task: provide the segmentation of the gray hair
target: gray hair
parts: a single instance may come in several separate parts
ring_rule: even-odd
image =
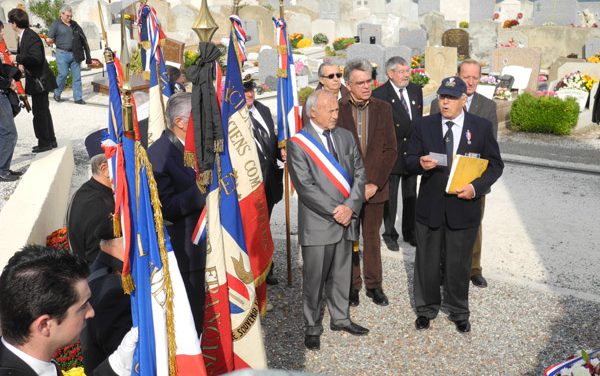
[[[170,97],[167,103],[166,108],[166,112],[168,125],[169,129],[172,129],[175,117],[190,117],[191,115],[192,104],[191,101],[192,94],[189,92],[181,92],[175,94]]]
[[[71,12],[72,14],[72,7],[69,5],[66,4],[64,5],[60,8],[60,14],[64,14],[66,12]]]
[[[336,64],[335,64],[328,62],[323,62],[318,68],[318,77],[322,77],[322,72],[324,68],[329,66],[338,67],[338,68],[340,67]]]
[[[350,77],[352,72],[358,70],[368,73],[370,77],[372,72],[372,67],[368,60],[364,59],[354,59],[347,62],[344,69],[344,79],[347,83],[351,83]]]
[[[330,95],[335,97],[336,96],[332,93],[325,90],[320,89],[315,91],[307,98],[307,99],[305,103],[306,111],[306,112],[310,118],[311,116],[311,112],[313,108],[313,107],[317,106],[320,97],[325,94]]]
[[[399,56],[394,56],[387,60],[385,64],[385,67],[386,73],[395,69],[397,65],[405,66],[409,65],[405,59]]]
[[[93,176],[100,174],[100,166],[105,163],[107,163],[107,160],[104,154],[97,154],[90,159],[91,171]]]

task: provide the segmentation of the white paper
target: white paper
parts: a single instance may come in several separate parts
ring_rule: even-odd
[[[492,85],[485,85],[479,84],[477,87],[476,92],[484,96],[489,99],[493,100],[495,91],[496,90],[496,86]]]
[[[437,160],[438,163],[436,164],[439,166],[444,166],[444,167],[448,165],[447,162],[447,158],[446,154],[437,153],[431,152],[428,156],[435,160]]]
[[[532,68],[530,68],[519,66],[505,66],[502,70],[501,75],[510,75],[514,77],[514,83],[512,89],[523,90],[527,88],[532,71]]]

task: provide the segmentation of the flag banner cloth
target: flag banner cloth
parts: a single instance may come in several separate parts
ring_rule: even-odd
[[[160,42],[166,38],[163,32],[157,17],[155,9],[146,4],[141,4],[138,14],[138,27],[139,41],[143,48],[141,50],[142,64],[145,71],[150,71],[149,94],[148,140],[149,145],[160,137],[167,124],[165,114],[164,107],[171,94],[171,91],[166,71],[166,67]]]
[[[115,63],[106,61],[109,80],[109,115],[108,138],[102,143],[106,154],[110,159],[110,167],[115,193],[115,199],[121,219],[120,226],[126,252],[123,289],[131,295],[133,326],[138,327],[139,338],[134,355],[132,375],[206,375],[199,339],[195,329],[192,314],[183,283],[166,229],[163,223],[157,188],[146,152],[139,141],[128,137],[123,128],[122,106]]]
[[[267,250],[268,260],[272,255],[272,241],[266,216],[266,221],[259,217],[263,205],[266,212],[266,202],[256,147],[251,133],[249,116],[246,105],[238,57],[236,32],[233,28],[228,51],[227,70],[222,109],[222,126],[224,137],[224,151],[216,155],[216,160],[206,202],[207,249],[206,276],[207,291],[205,308],[205,321],[202,344],[208,375],[217,375],[243,368],[267,368],[266,355],[261,330],[259,304],[255,287],[256,276],[260,271],[255,272],[251,253],[256,250],[250,247],[258,243],[261,252]],[[249,234],[262,239],[253,243],[248,242]],[[253,221],[247,220],[243,211],[256,216]],[[259,219],[267,224],[260,227]],[[267,242],[271,244],[269,255]]]

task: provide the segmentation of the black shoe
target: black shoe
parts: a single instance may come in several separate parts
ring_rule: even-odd
[[[476,286],[481,288],[485,288],[489,285],[488,284],[485,278],[481,275],[473,275],[475,276],[471,276],[471,281],[475,287]]]
[[[73,102],[76,104],[78,104],[83,105],[87,103],[82,99],[80,99]]]
[[[10,175],[20,177],[18,176],[22,176],[24,173],[25,172],[17,171],[10,170],[8,171]]]
[[[347,326],[342,326],[344,327],[334,325],[332,322],[330,325],[330,329],[333,331],[344,331],[350,333],[350,334],[359,336],[368,334],[370,330],[366,328],[352,322]]]
[[[266,280],[267,285],[277,285],[279,283],[277,278],[275,276],[268,274]]]
[[[457,331],[461,333],[465,333],[470,332],[471,328],[471,326],[469,320],[462,320],[458,321],[454,321]]]
[[[52,141],[51,145],[53,149],[54,148],[57,148],[57,142],[56,141]]]
[[[351,289],[349,296],[349,304],[351,307],[355,307],[359,305],[359,290],[357,289]]]
[[[382,306],[387,306],[389,303],[388,299],[384,292],[380,288],[376,288],[374,289],[367,289],[366,295],[371,298],[375,304]]]
[[[19,176],[13,175],[9,173],[8,173],[4,175],[0,175],[0,182],[11,182],[15,181],[19,179]]]
[[[316,335],[305,335],[305,338],[304,343],[306,348],[310,350],[319,350],[320,348],[320,336]]]
[[[430,319],[424,316],[418,316],[415,322],[415,326],[417,330],[422,330],[429,329],[430,327]]]
[[[409,236],[411,237],[403,237],[404,241],[412,246],[416,247],[417,243],[416,242],[416,238],[413,236]]]
[[[384,237],[384,241],[386,245],[386,246],[390,251],[394,251],[395,252],[399,251],[399,246],[396,240],[389,239],[385,239]]]
[[[49,151],[54,148],[53,147],[52,145],[49,145],[45,146],[35,146],[32,148],[32,152],[35,153],[37,153]]]
[[[53,98],[56,102],[61,102],[62,100],[60,96],[55,94],[54,93]]]

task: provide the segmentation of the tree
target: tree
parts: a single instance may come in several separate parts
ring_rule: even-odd
[[[31,1],[29,8],[32,13],[40,18],[44,23],[48,29],[54,21],[58,19],[60,15],[60,11],[61,7],[65,4],[64,0],[40,0],[36,1]]]

